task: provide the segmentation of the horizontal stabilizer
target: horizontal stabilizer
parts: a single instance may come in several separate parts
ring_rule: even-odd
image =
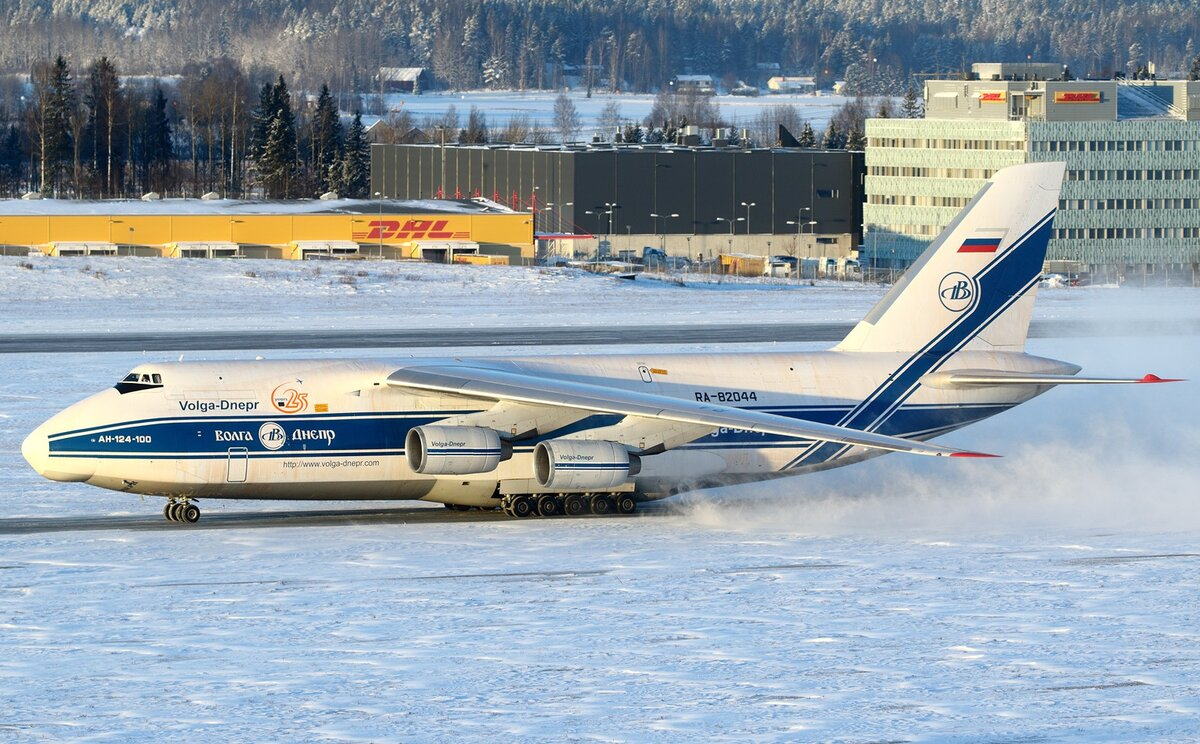
[[[1151,373],[1139,378],[1115,378],[1079,377],[1071,375],[1037,374],[989,370],[960,370],[951,372],[939,372],[928,376],[921,382],[929,387],[944,388],[982,386],[1031,385],[1053,386],[1058,385],[1127,384],[1140,384],[1178,382],[1183,380],[1162,378]]]
[[[995,457],[983,453],[971,452],[924,442],[783,416],[766,412],[677,398],[526,372],[520,369],[463,365],[430,365],[401,368],[388,377],[389,386],[403,389],[431,391],[490,401],[509,401],[676,422],[738,429],[806,440],[813,440],[930,456],[969,457]]]

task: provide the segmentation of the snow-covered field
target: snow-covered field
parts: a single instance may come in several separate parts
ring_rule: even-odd
[[[575,269],[436,265],[405,262],[318,262],[101,257],[64,259],[36,257],[0,257],[0,333],[256,330],[307,330],[345,327],[396,328],[408,325],[474,327],[587,325],[854,322],[863,316],[887,289],[877,284],[740,279],[718,281],[707,275],[684,275],[685,287],[662,281],[629,281],[595,276]],[[1095,321],[1200,317],[1190,289],[1176,288],[1146,292],[1098,288],[1042,291],[1035,317],[1087,319]]]
[[[641,518],[212,529],[106,530],[5,534],[15,519],[158,513],[153,500],[42,480],[19,458],[20,439],[37,423],[148,357],[135,353],[67,353],[0,357],[0,741],[29,741],[1192,741],[1200,737],[1200,464],[1199,393],[1195,384],[1057,390],[1012,412],[949,436],[947,442],[1006,454],[998,461],[950,461],[892,455],[855,467],[787,481],[687,495],[665,515]],[[744,285],[693,288],[620,282],[574,272],[511,268],[111,260],[34,260],[34,270],[0,260],[0,332],[333,327],[353,322],[392,327],[414,317],[492,325],[523,323],[739,322],[855,319],[881,294],[879,287]],[[1031,352],[1084,363],[1086,371],[1200,377],[1200,345],[1195,337],[1150,336],[1031,341]],[[1116,318],[1200,318],[1200,291],[1043,290],[1038,316],[1103,322]],[[208,514],[261,510],[257,503],[206,504]],[[369,272],[351,288],[335,277],[343,270]],[[272,358],[331,352],[270,352]]]

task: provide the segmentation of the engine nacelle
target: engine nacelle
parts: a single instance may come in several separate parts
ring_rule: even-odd
[[[640,472],[640,459],[635,455],[631,455],[623,445],[608,441],[554,439],[537,443],[534,452],[534,467],[536,480],[541,487],[565,491],[593,491],[616,487],[628,481],[629,477]]]
[[[429,475],[466,475],[486,473],[495,470],[500,462],[511,457],[511,446],[506,442],[502,442],[496,430],[479,427],[433,426],[417,426],[408,432],[405,442],[405,449],[409,465],[417,473]]]

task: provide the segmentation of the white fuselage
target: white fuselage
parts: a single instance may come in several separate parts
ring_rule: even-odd
[[[514,455],[489,473],[437,476],[415,474],[404,454],[406,433],[415,426],[489,416],[487,401],[389,388],[387,376],[405,365],[366,361],[250,361],[146,364],[133,372],[157,375],[161,385],[133,385],[124,393],[112,387],[64,410],[33,432],[22,447],[26,457],[45,477],[134,493],[196,498],[311,499],[419,499],[468,505],[488,505],[498,494],[539,492],[533,477],[533,445],[554,437],[586,437],[621,424],[621,417],[585,413],[558,422],[550,410],[536,435],[512,441]],[[1038,385],[950,389],[919,385],[874,410],[863,409],[863,402],[886,394],[889,377],[907,354],[826,352],[809,353],[564,356],[477,360],[527,372],[690,400],[701,400],[925,440],[1001,412],[1046,390]],[[699,486],[779,477],[852,463],[879,452],[736,430],[682,430],[665,451],[644,455],[641,472],[628,484],[646,499]],[[1027,372],[1074,371],[1075,366],[1019,353],[959,352],[944,370],[978,368]],[[624,442],[639,436],[635,427],[623,429]]]

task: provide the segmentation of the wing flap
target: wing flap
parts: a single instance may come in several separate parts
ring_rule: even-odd
[[[715,427],[725,427],[800,439],[810,439],[928,456],[987,457],[992,456],[927,443],[831,425],[799,420],[764,412],[686,400],[558,378],[475,365],[431,365],[407,367],[398,370],[388,377],[389,386],[406,389],[433,391],[489,400],[506,400],[579,409],[600,413],[634,416]]]

